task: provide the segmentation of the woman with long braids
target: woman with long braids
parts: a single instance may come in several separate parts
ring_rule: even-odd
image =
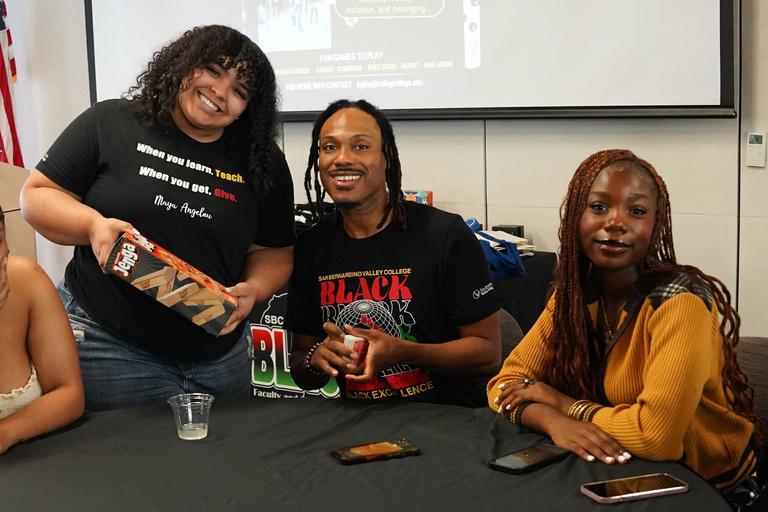
[[[677,263],[672,237],[669,198],[666,186],[652,165],[626,150],[604,150],[591,155],[576,169],[561,209],[560,255],[553,295],[536,324],[506,360],[499,374],[487,384],[489,407],[514,422],[549,435],[556,444],[591,462],[624,463],[633,455],[653,460],[680,460],[723,492],[745,482],[757,467],[753,443],[759,436],[761,423],[753,412],[752,391],[736,360],[734,348],[738,342],[739,317],[730,304],[730,293],[720,281],[696,268]]]
[[[246,396],[249,390],[247,340],[242,322],[256,302],[268,297],[286,282],[292,269],[293,221],[292,183],[284,156],[275,143],[277,96],[274,72],[264,53],[248,37],[226,26],[205,26],[191,29],[156,53],[125,98],[98,103],[79,116],[54,143],[27,180],[22,192],[22,211],[27,221],[52,242],[77,246],[58,292],[66,306],[78,346],[86,393],[86,409],[96,410],[161,402],[176,393],[198,391],[227,396]],[[133,228],[223,284],[239,303],[218,338],[116,277],[106,275],[100,270],[120,232]]]

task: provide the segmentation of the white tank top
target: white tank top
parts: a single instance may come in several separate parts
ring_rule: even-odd
[[[10,415],[25,407],[39,398],[42,394],[42,390],[38,380],[34,366],[31,366],[31,374],[28,381],[23,387],[11,390],[8,394],[0,394],[0,419]]]

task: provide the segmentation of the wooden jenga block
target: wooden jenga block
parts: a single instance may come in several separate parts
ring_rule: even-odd
[[[199,291],[199,286],[195,283],[191,283],[182,286],[162,296],[158,295],[157,300],[166,306],[170,307],[185,299]]]
[[[197,325],[201,325],[210,321],[225,313],[225,309],[222,304],[219,303],[208,308],[197,314],[192,317],[192,321]]]
[[[201,288],[200,289],[186,297],[184,301],[184,305],[195,306],[211,306],[217,304],[221,304],[223,298],[209,289]]]
[[[162,269],[151,273],[133,280],[130,284],[143,291],[170,283],[172,284],[176,274],[176,270],[172,266],[167,266]]]

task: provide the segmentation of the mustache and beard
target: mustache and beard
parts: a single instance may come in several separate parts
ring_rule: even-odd
[[[349,211],[354,209],[360,206],[361,203],[358,201],[342,201],[334,203],[336,204],[337,209],[345,211]]]
[[[360,201],[346,201],[342,200],[338,201],[334,200],[334,203],[337,209],[341,211],[350,211],[362,206],[363,203]],[[335,171],[353,171],[358,170],[353,166],[342,166],[344,165],[335,167]],[[385,189],[387,194],[389,194],[389,190],[385,184]],[[384,173],[388,173],[390,169],[386,169]]]

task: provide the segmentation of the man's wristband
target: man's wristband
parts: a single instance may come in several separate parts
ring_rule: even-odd
[[[313,355],[318,348],[323,344],[323,340],[322,340],[315,343],[308,351],[305,358],[305,369],[309,372],[317,376],[322,376],[327,377],[328,375],[324,372],[315,368],[311,364],[311,360]]]

